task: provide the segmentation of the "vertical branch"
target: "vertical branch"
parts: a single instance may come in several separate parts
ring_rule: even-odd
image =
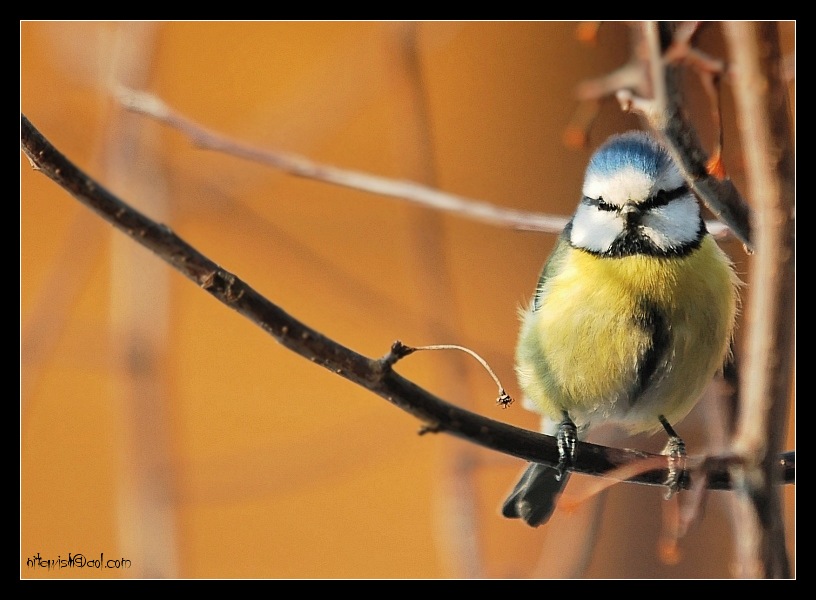
[[[456,578],[477,578],[483,576],[477,531],[476,488],[473,475],[478,459],[475,448],[452,440],[444,440],[445,447],[437,501],[437,525],[441,531],[439,539],[443,546],[443,553]],[[403,86],[404,92],[398,95],[405,100],[399,108],[401,115],[407,115],[403,125],[408,143],[401,145],[400,156],[408,165],[410,176],[424,185],[434,186],[437,179],[428,103],[417,47],[417,23],[407,22],[396,26],[397,45],[395,52],[400,64],[399,71],[405,79]],[[427,331],[432,340],[454,342],[456,308],[452,300],[451,279],[446,251],[444,217],[431,211],[415,211],[410,223],[415,246],[414,255],[425,312],[429,317]],[[471,394],[466,394],[467,370],[462,357],[452,353],[438,365],[446,396],[465,406]]]
[[[794,323],[791,310],[794,302],[794,217],[795,177],[786,86],[783,76],[777,24],[773,22],[728,22],[724,27],[734,67],[734,88],[751,198],[755,198],[754,223],[756,253],[752,258],[752,279],[747,316],[749,330],[742,381],[743,394],[733,447],[745,461],[735,471],[745,534],[738,539],[739,575],[745,577],[790,577],[790,569],[785,549],[781,501],[773,468],[777,451],[781,449],[786,429],[791,382]]]
[[[123,545],[138,571],[135,577],[170,578],[178,576],[178,558],[174,499],[176,480],[171,457],[166,369],[169,295],[169,274],[166,268],[145,254],[127,238],[111,232],[110,277],[111,281],[110,320],[112,353],[119,376],[114,383],[113,397],[120,399],[122,454],[120,473],[119,530]],[[100,152],[107,179],[115,189],[127,189],[135,197],[146,199],[149,214],[164,216],[167,211],[163,177],[158,175],[154,149],[140,122],[117,105],[113,105],[107,118],[106,138]],[[112,33],[107,89],[123,84],[139,89],[147,86],[151,72],[156,24],[121,23]]]

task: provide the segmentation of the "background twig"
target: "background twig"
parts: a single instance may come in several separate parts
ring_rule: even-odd
[[[120,87],[118,94],[119,100],[127,109],[152,117],[184,133],[199,147],[232,155],[280,169],[293,176],[308,178],[385,196],[412,201],[440,211],[453,212],[461,216],[479,221],[522,230],[558,233],[567,222],[566,218],[501,207],[481,201],[443,192],[437,189],[411,181],[393,179],[319,163],[302,156],[259,148],[234,140],[207,130],[172,109],[158,98],[150,94]]]
[[[176,111],[154,95],[126,88],[119,88],[117,97],[126,109],[153,118],[183,133],[198,147],[246,159],[281,170],[291,175],[315,180],[407,201],[438,211],[449,212],[460,217],[517,230],[559,234],[568,221],[567,217],[506,208],[479,200],[448,193],[413,181],[399,180],[338,167],[313,161],[305,157],[274,150],[259,148],[227,137],[209,130]],[[711,234],[721,240],[729,237],[730,231],[724,222],[710,221],[706,224]],[[616,78],[605,85],[619,83]]]

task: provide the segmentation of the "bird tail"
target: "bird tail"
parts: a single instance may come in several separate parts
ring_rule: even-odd
[[[526,468],[522,476],[502,506],[502,513],[505,518],[520,518],[533,528],[547,522],[554,510],[558,499],[569,478],[569,471],[564,472],[559,480],[556,468],[536,463],[530,463]]]

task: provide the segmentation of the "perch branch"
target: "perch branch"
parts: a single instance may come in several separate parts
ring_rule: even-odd
[[[405,354],[406,347],[397,342],[383,358],[374,359],[358,354],[299,321],[271,302],[235,275],[216,264],[178,236],[165,225],[157,223],[129,206],[77,167],[55,148],[31,123],[25,116],[21,114],[21,146],[33,166],[49,177],[83,204],[135,241],[147,248],[215,298],[259,326],[285,347],[344,378],[373,392],[427,424],[426,431],[444,432],[488,448],[526,460],[556,466],[559,460],[557,443],[554,437],[522,429],[464,410],[437,397],[394,371],[393,367]],[[572,470],[589,475],[607,476],[639,461],[647,461],[652,469],[625,476],[627,482],[662,486],[668,477],[668,457],[632,450],[607,447],[579,442]],[[689,471],[703,468],[708,487],[712,489],[731,489],[730,471],[734,457],[691,457],[688,462]],[[795,482],[795,452],[779,455],[777,460],[778,482]]]

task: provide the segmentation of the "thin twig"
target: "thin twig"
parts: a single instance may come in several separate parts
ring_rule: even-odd
[[[433,345],[428,345],[410,348],[410,352],[434,350],[458,350],[467,353],[480,363],[492,378],[498,387],[498,396],[496,402],[501,408],[508,408],[513,402],[513,400],[506,391],[498,377],[486,361],[476,352],[464,346],[453,344],[437,344]]]

